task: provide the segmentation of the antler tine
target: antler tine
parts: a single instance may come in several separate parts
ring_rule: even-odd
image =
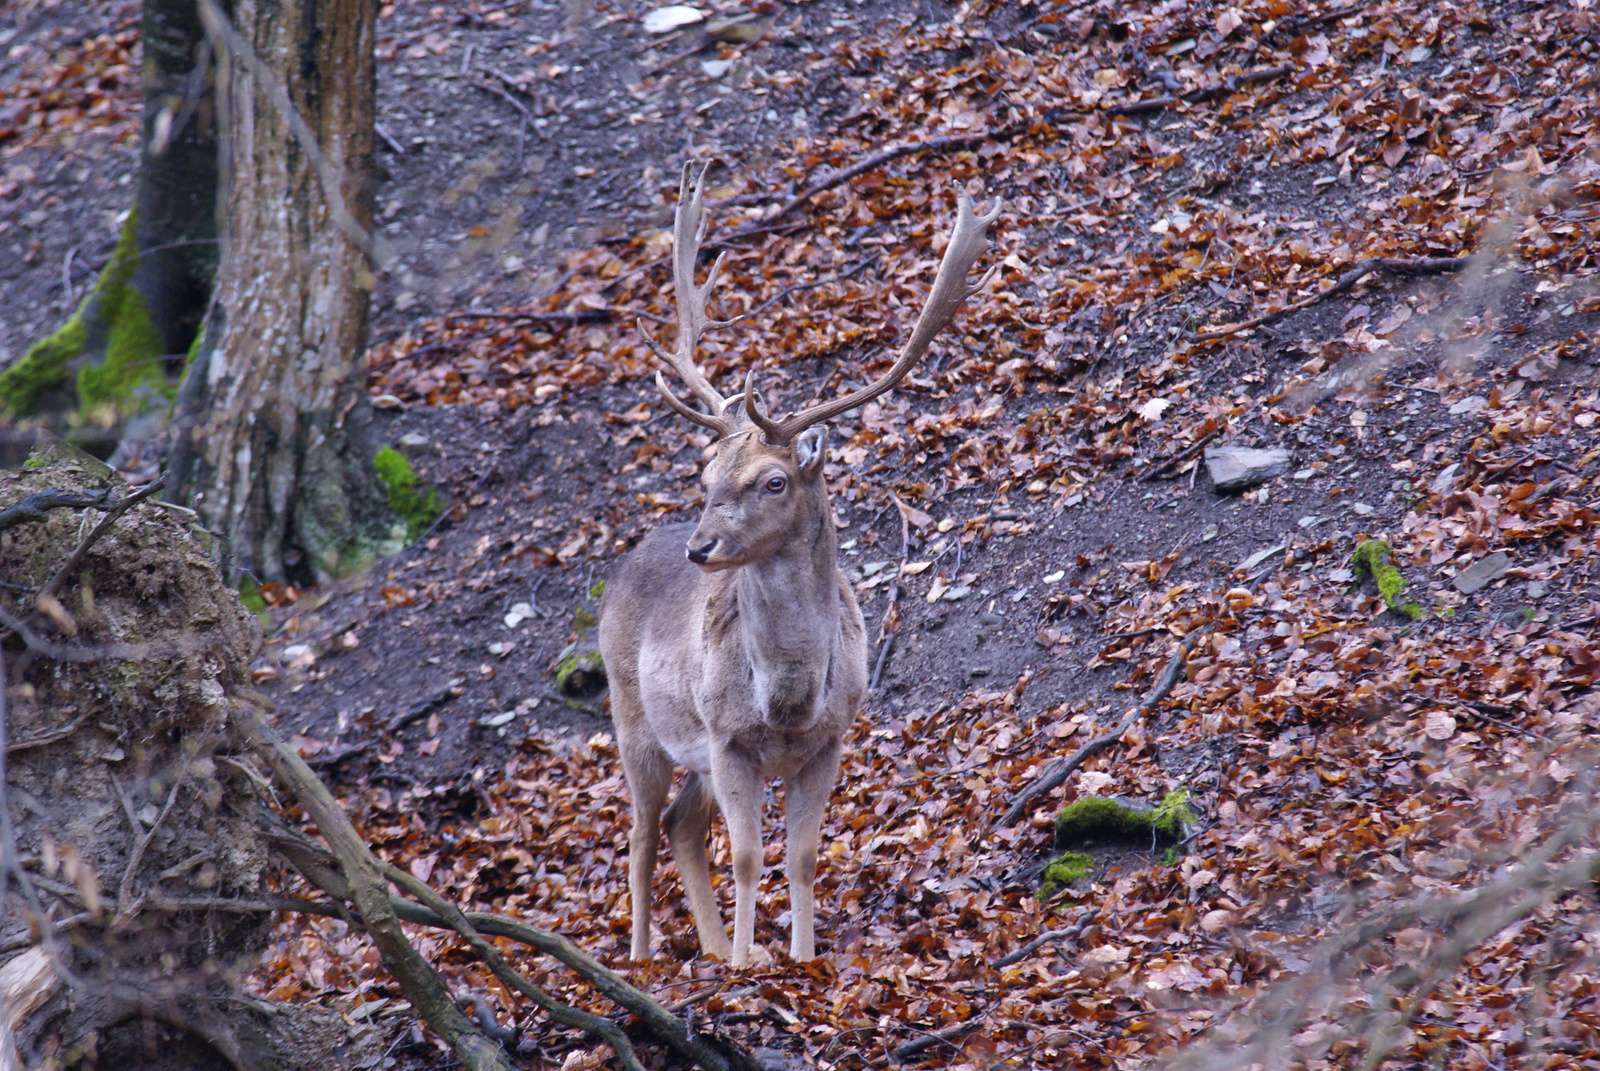
[[[771,420],[753,384],[754,368],[747,371],[744,387],[743,398],[745,410],[749,420],[762,430],[764,439],[769,443],[775,444],[786,440],[780,438],[782,430],[778,424]]]
[[[921,360],[933,338],[949,324],[965,299],[987,285],[1000,266],[994,265],[974,283],[966,280],[973,263],[990,247],[986,229],[998,216],[1004,203],[998,200],[990,212],[980,217],[967,193],[958,190],[958,215],[931,291],[909,338],[892,368],[876,382],[844,397],[823,403],[777,421],[756,420],[752,401],[756,393],[747,378],[746,403],[752,419],[763,428],[765,441],[773,444],[786,443],[806,428],[863,404],[892,388]]]
[[[694,353],[703,332],[709,327],[723,327],[735,321],[711,321],[706,312],[707,302],[718,278],[725,254],[716,258],[704,286],[694,284],[694,271],[706,227],[703,199],[708,164],[691,186],[692,165],[686,163],[683,169],[675,214],[673,244],[673,275],[679,325],[677,352],[668,352],[651,338],[640,321],[639,328],[651,350],[675,371],[693,395],[707,407],[708,413],[699,413],[690,408],[666,387],[664,378],[658,373],[657,384],[663,396],[675,411],[698,424],[727,435],[735,422],[723,415],[732,399],[721,397],[694,363]]]

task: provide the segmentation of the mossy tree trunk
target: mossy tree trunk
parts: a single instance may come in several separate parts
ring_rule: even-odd
[[[217,148],[212,70],[196,0],[144,0],[141,30],[143,44],[141,157],[134,202],[114,252],[93,289],[68,321],[0,375],[0,410],[12,417],[44,416],[61,431],[70,427],[85,445],[114,442],[123,419],[139,411],[164,411],[204,313],[216,266]]]
[[[372,218],[376,0],[235,0],[232,29],[217,26],[224,115],[226,126],[224,215],[227,227],[211,310],[178,397],[178,435],[170,468],[175,500],[190,500],[210,527],[222,535],[234,568],[268,582],[344,573],[403,542],[372,464],[378,442],[359,370],[366,337],[371,267],[362,247]]]

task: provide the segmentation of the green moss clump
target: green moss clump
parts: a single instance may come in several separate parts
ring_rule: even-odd
[[[1415,620],[1422,616],[1422,607],[1404,598],[1406,583],[1399,571],[1391,562],[1391,547],[1383,540],[1365,540],[1358,544],[1349,561],[1359,581],[1370,580],[1375,583],[1387,606],[1393,611]]]
[[[1054,858],[1045,866],[1037,896],[1042,900],[1051,898],[1058,890],[1079,880],[1091,871],[1093,866],[1093,858],[1085,853],[1068,851]]]
[[[35,409],[46,392],[67,380],[71,364],[84,350],[86,332],[80,311],[72,315],[63,325],[50,335],[34,343],[23,357],[0,374],[0,401],[5,417],[16,418],[29,414]]]
[[[90,339],[90,328],[104,332],[104,358],[99,364],[78,368],[76,384],[80,409],[108,403],[120,413],[136,412],[149,397],[170,398],[174,387],[168,380],[163,359],[165,342],[151,320],[142,297],[130,283],[139,255],[136,233],[136,213],[130,211],[111,257],[94,288],[71,317],[52,334],[34,344],[23,358],[0,374],[0,406],[6,416],[14,418],[33,413],[46,393],[66,382],[75,363],[98,341]]]
[[[402,453],[386,446],[375,455],[373,463],[380,480],[385,486],[390,507],[406,524],[406,538],[408,542],[416,540],[444,511],[445,503],[437,490],[428,485],[419,485],[418,478],[410,462]]]
[[[1153,838],[1159,842],[1171,843],[1182,839],[1185,828],[1195,820],[1188,805],[1189,795],[1187,789],[1178,789],[1167,794],[1155,808],[1142,809],[1114,800],[1092,795],[1078,800],[1060,812],[1056,818],[1055,842],[1058,849],[1098,840],[1141,840]]]
[[[603,596],[606,584],[606,581],[602,579],[593,583],[589,590],[588,596],[590,600],[598,602]]]
[[[569,653],[558,661],[555,673],[556,683],[561,692],[568,695],[584,695],[592,693],[605,685],[606,677],[603,661],[599,651],[590,649]]]

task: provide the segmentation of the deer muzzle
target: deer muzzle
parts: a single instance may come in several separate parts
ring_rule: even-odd
[[[699,537],[696,532],[690,539],[686,546],[686,555],[689,561],[697,565],[707,565],[719,541],[717,537]]]

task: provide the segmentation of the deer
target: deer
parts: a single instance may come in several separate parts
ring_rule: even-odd
[[[838,566],[834,516],[824,475],[828,421],[889,391],[916,365],[965,300],[990,282],[998,265],[970,283],[971,267],[990,244],[986,232],[1002,206],[980,216],[965,192],[959,190],[957,218],[927,301],[893,366],[871,385],[785,416],[769,413],[749,369],[741,391],[724,398],[694,362],[702,332],[738,322],[710,320],[707,307],[726,254],[719,255],[701,286],[694,276],[706,230],[704,199],[707,164],[691,187],[692,165],[684,165],[674,219],[672,270],[678,321],[677,350],[668,352],[637,324],[652,352],[685,384],[704,412],[677,397],[658,369],[654,384],[672,411],[715,434],[702,473],[704,499],[699,521],[656,527],[625,556],[604,588],[597,637],[610,684],[611,713],[632,808],[628,858],[632,961],[650,958],[653,880],[662,821],[703,953],[741,968],[751,962],[757,885],[763,865],[762,814],[766,782],[783,782],[791,958],[800,963],[814,958],[814,893],[821,828],[840,768],[845,734],[857,716],[868,685],[866,631],[853,589]],[[735,890],[731,946],[711,880],[707,844],[717,809],[727,825]],[[663,812],[677,766],[687,770],[680,790]]]

